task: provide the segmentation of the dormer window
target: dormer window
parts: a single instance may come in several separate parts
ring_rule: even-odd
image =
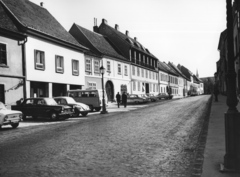
[[[134,45],[134,42],[129,38],[125,39],[132,45]]]

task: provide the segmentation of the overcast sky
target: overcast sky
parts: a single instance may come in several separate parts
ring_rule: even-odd
[[[219,51],[217,50],[220,33],[226,29],[226,0],[30,0],[37,4],[44,3],[43,6],[61,23],[64,28],[68,31],[74,23],[92,31],[94,23],[94,18],[97,18],[97,24],[100,25],[103,18],[107,20],[109,25],[113,27],[117,24],[119,25],[119,30],[124,33],[127,29],[132,38],[137,37],[138,41],[161,61],[168,62],[173,62],[175,65],[180,64],[186,67],[194,73],[198,70],[199,78],[212,76],[216,71],[216,63],[219,59]]]

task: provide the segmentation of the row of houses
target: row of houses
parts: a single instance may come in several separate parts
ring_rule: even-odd
[[[104,77],[104,85],[107,94],[108,100],[113,101],[117,92],[125,92],[132,94],[152,93],[154,94],[171,92],[176,97],[183,97],[188,95],[203,94],[203,84],[201,80],[189,70],[179,64],[177,66],[170,62],[166,63],[161,61],[151,53],[149,49],[144,46],[138,41],[136,37],[132,38],[127,30],[126,33],[121,33],[117,24],[112,28],[104,18],[98,27],[96,18],[94,21],[93,31],[86,29],[79,25],[74,23],[69,31],[66,31],[58,21],[41,5],[37,5],[27,0],[0,0],[0,100],[6,104],[11,105],[21,98],[38,97],[53,97],[67,94],[67,90],[80,89],[102,89],[100,67],[103,66],[106,70]]]
[[[215,82],[217,85],[219,89],[220,93],[226,95],[227,91],[227,85],[228,55],[228,50],[227,39],[228,41],[227,29],[223,30],[225,31],[222,31],[219,38],[218,49],[220,57],[216,64]],[[239,64],[240,60],[239,56],[240,46],[240,3],[238,0],[234,0],[232,6],[232,15],[233,25],[232,29],[233,35],[233,39],[234,59],[234,67],[236,75],[236,87],[237,93],[239,96],[240,92],[240,68]]]

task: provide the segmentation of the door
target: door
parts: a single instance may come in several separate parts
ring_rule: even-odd
[[[107,81],[106,86],[106,90],[107,96],[109,101],[113,101],[114,97],[114,92],[113,83],[111,81]]]
[[[0,84],[0,102],[1,102],[5,104],[5,99],[4,86],[3,84]]]

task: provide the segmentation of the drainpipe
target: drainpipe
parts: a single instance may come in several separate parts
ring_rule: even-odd
[[[25,44],[27,41],[27,37],[23,40],[25,41],[19,41],[19,43],[22,47],[22,66],[23,82],[23,98],[26,99],[26,51]]]

